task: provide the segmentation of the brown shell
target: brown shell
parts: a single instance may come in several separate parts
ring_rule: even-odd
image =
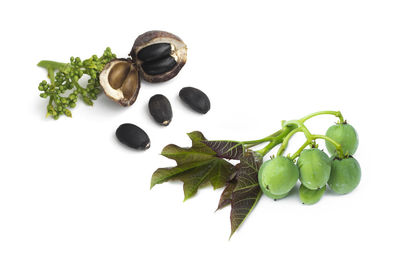
[[[182,39],[175,35],[171,33],[163,31],[153,30],[144,33],[138,36],[135,41],[130,53],[129,54],[132,58],[136,58],[136,50],[141,47],[145,45],[155,38],[169,38],[177,40],[183,43],[184,43]]]
[[[137,88],[135,92],[130,99],[124,99],[126,98],[118,99],[118,100],[114,98],[109,95],[106,89],[100,81],[100,85],[104,92],[106,96],[107,96],[114,101],[125,107],[128,106],[132,105],[136,100],[141,86],[141,78],[140,73],[136,65],[131,59],[119,58],[115,58],[108,62],[104,67],[102,71],[102,72],[109,68],[111,64],[115,61],[125,61],[131,63],[136,71],[138,76],[137,83]]]
[[[169,38],[177,41],[182,43],[186,50],[186,46],[182,39],[175,35],[169,32],[153,30],[154,31],[149,31],[139,35],[135,41],[130,53],[129,54],[132,58],[137,64],[138,69],[141,76],[144,80],[151,83],[155,83],[167,81],[175,77],[180,71],[186,62],[186,55],[182,58],[180,58],[174,68],[167,72],[159,75],[149,75],[144,72],[141,66],[140,62],[136,57],[137,51],[142,47],[146,45],[156,38]]]

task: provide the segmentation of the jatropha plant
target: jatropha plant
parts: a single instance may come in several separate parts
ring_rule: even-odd
[[[97,97],[101,91],[99,80],[99,76],[105,64],[116,57],[112,52],[110,48],[106,48],[102,56],[100,57],[94,55],[88,59],[82,61],[79,57],[71,57],[69,63],[63,63],[47,60],[43,60],[38,63],[38,66],[46,69],[48,73],[49,81],[44,80],[39,84],[38,88],[41,92],[40,97],[49,99],[47,107],[47,112],[46,116],[50,116],[57,120],[62,114],[72,118],[72,115],[70,109],[75,107],[78,100],[80,97],[87,105],[92,106]],[[79,82],[83,76],[89,77],[86,86],[81,85]]]
[[[211,141],[206,139],[201,132],[195,131],[188,134],[192,142],[192,146],[188,148],[183,148],[173,144],[167,145],[162,151],[162,155],[176,161],[177,166],[168,168],[160,168],[155,171],[151,180],[151,186],[173,180],[182,180],[185,200],[195,195],[199,187],[206,184],[211,184],[215,189],[225,187],[220,198],[218,209],[231,205],[231,236],[245,220],[263,194],[275,200],[286,197],[300,179],[299,196],[303,204],[313,204],[318,202],[325,192],[327,185],[334,192],[340,194],[346,194],[354,190],[360,182],[361,174],[360,165],[353,156],[358,146],[358,137],[354,128],[345,121],[340,111],[319,111],[296,120],[283,121],[281,129],[270,135],[261,139],[246,141],[218,140]],[[339,121],[328,129],[325,135],[311,133],[305,125],[308,120],[318,115],[332,115],[337,117]],[[284,155],[290,141],[294,134],[301,132],[305,135],[306,141],[292,154]],[[317,139],[323,139],[330,156],[318,148]],[[280,146],[277,152],[264,161],[266,155],[276,146]],[[264,148],[253,151],[252,147],[264,144]],[[238,164],[234,165],[229,160],[239,160]]]

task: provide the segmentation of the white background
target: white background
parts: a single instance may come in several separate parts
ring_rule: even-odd
[[[257,264],[272,266],[363,266],[367,264],[383,266],[399,266],[399,185],[399,98],[396,94],[400,85],[400,5],[398,1],[225,1],[92,1],[72,1],[8,1],[1,9],[1,45],[0,218],[0,266],[210,266],[253,266]],[[349,195],[338,196],[328,192],[316,206],[301,205],[296,192],[278,203],[264,197],[230,241],[229,208],[214,213],[221,190],[201,189],[195,197],[183,203],[182,183],[166,183],[149,190],[151,175],[156,168],[175,164],[159,155],[162,147],[170,143],[186,146],[190,143],[185,133],[200,129],[208,139],[252,140],[266,136],[279,128],[281,120],[295,119],[318,110],[340,110],[359,133],[360,143],[356,156],[362,167],[362,179],[358,188]],[[42,58],[68,62],[70,56],[87,57],[101,53],[107,45],[120,57],[126,57],[136,37],[144,31],[159,29],[177,34],[186,42],[189,50],[187,64],[176,78],[166,83],[154,85],[143,83],[138,99],[132,107],[122,108],[102,95],[92,108],[79,101],[71,119],[63,117],[56,121],[45,118],[46,101],[38,97],[37,83],[46,78],[45,71],[35,66]],[[124,122],[136,123],[148,133],[152,142],[151,149],[138,153],[119,144],[114,135],[116,128]],[[213,106],[208,114],[200,115],[188,109],[179,99],[178,92],[184,86],[197,86],[209,95]],[[174,118],[168,127],[158,126],[151,118],[147,109],[148,98],[157,93],[165,94],[173,104]],[[336,119],[325,116],[311,121],[310,130],[322,134]],[[302,140],[297,136],[288,152],[294,152]]]

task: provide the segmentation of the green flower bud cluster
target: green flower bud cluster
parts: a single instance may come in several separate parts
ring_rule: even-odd
[[[40,97],[45,98],[49,98],[49,102],[47,106],[47,116],[51,116],[55,119],[58,119],[60,115],[72,116],[70,109],[75,107],[79,98],[88,105],[93,105],[93,100],[96,100],[100,91],[99,75],[105,64],[116,57],[116,55],[112,53],[110,48],[106,48],[106,49],[101,57],[94,55],[88,59],[82,61],[79,57],[71,57],[69,63],[62,63],[51,61],[42,61],[37,65],[47,69],[50,81],[42,81],[37,88],[41,91]],[[85,87],[83,82],[79,81],[85,76],[89,78]]]

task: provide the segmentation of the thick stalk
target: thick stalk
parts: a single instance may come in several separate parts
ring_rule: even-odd
[[[276,146],[281,143],[286,136],[291,133],[291,132],[296,130],[297,129],[291,126],[285,126],[281,131],[281,133],[273,138],[269,144],[263,148],[257,151],[261,156],[264,156]]]
[[[245,141],[239,142],[245,145],[257,145],[268,141],[272,141],[275,137],[280,135],[282,131],[282,129],[264,138],[256,140]]]
[[[286,149],[288,145],[288,143],[291,137],[295,134],[304,130],[301,128],[296,128],[287,135],[282,142],[282,144],[279,149],[277,153],[277,156],[279,156],[283,154]]]

